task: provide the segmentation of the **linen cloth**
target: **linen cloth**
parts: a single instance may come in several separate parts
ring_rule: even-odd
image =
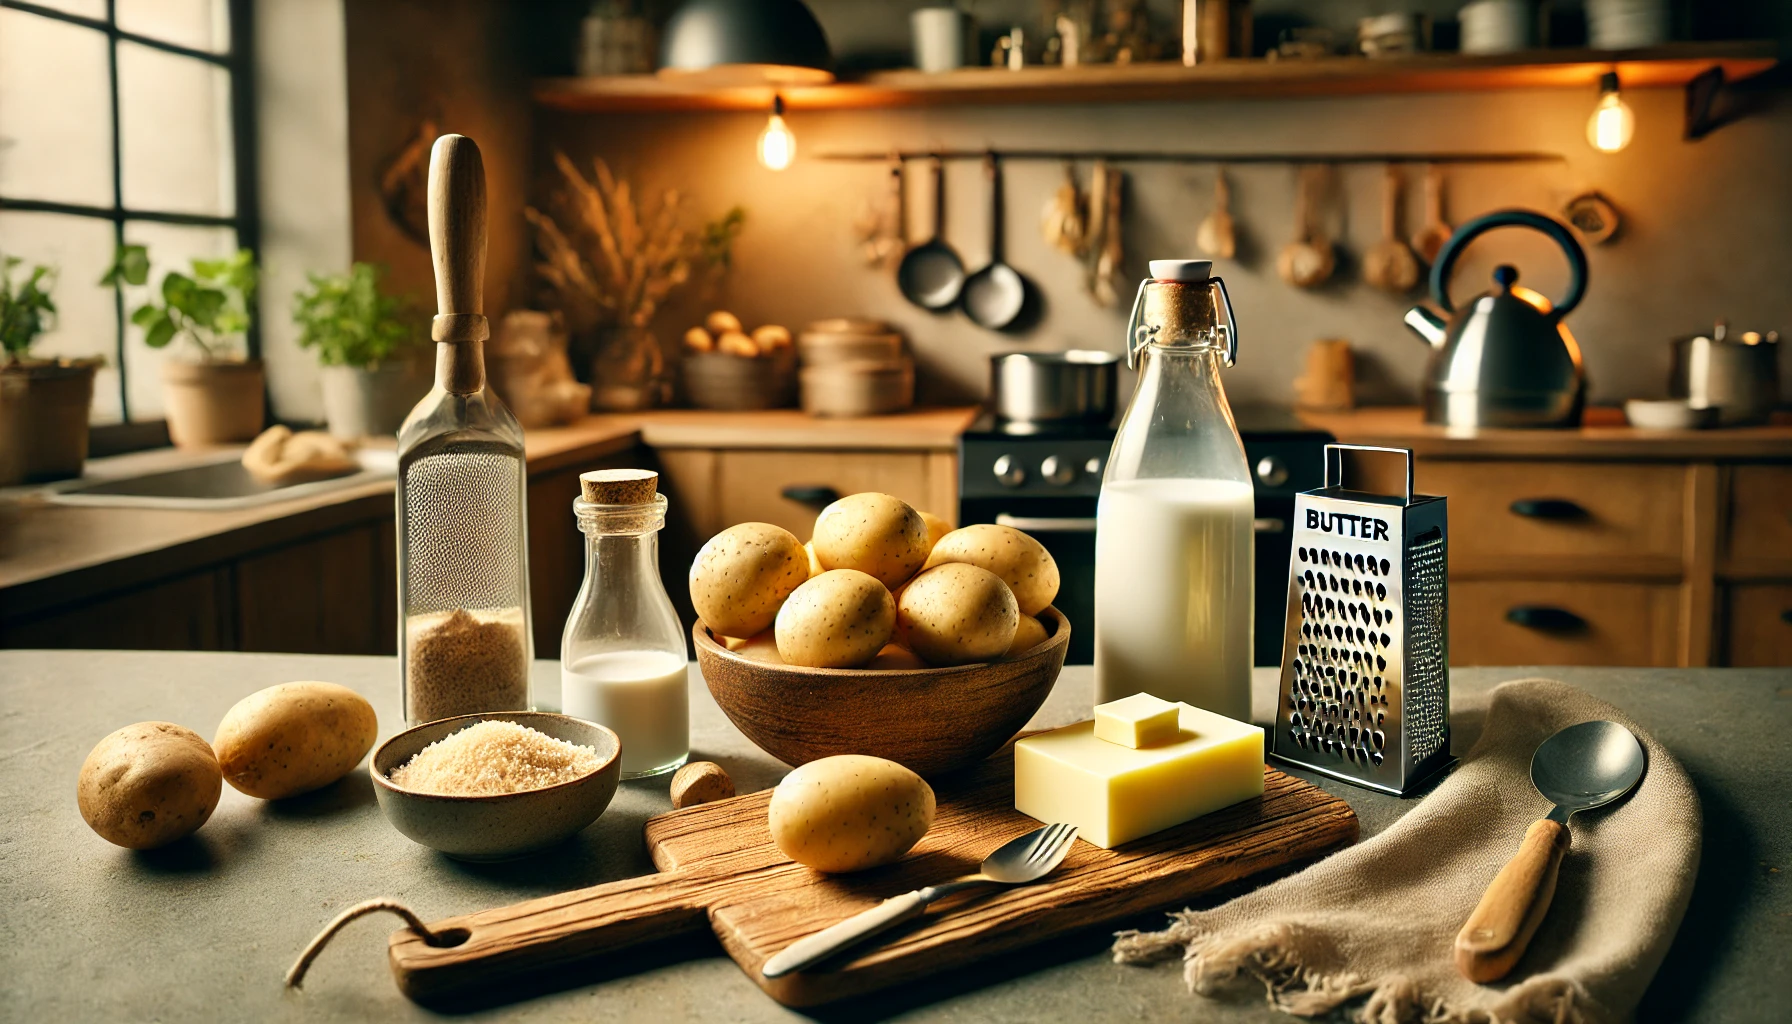
[[[1180,911],[1165,932],[1121,932],[1113,948],[1116,962],[1139,963],[1182,956],[1190,990],[1208,998],[1263,987],[1271,1004],[1295,1016],[1349,1015],[1368,1024],[1503,1022],[1596,1023],[1629,1020],[1669,946],[1688,903],[1699,861],[1701,817],[1696,791],[1683,769],[1664,748],[1619,710],[1559,681],[1530,679],[1508,682],[1492,690],[1479,739],[1450,775],[1385,832],[1299,872],[1208,911]],[[1552,808],[1529,780],[1530,758],[1541,741],[1568,725],[1607,718],[1628,726],[1644,745],[1648,766],[1636,790],[1613,805],[1574,815],[1552,905],[1527,951],[1505,981],[1484,986],[1464,979],[1454,966],[1453,939],[1495,875],[1516,852],[1527,826]],[[1458,709],[1456,723],[1471,724],[1478,708]]]

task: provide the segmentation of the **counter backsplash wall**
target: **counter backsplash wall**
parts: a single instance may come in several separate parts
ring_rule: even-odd
[[[1616,156],[1593,153],[1584,138],[1592,90],[1058,107],[1008,107],[792,113],[788,120],[798,140],[797,162],[785,172],[766,171],[754,158],[753,141],[765,118],[755,114],[576,115],[537,111],[536,198],[553,182],[542,171],[553,146],[583,161],[597,154],[640,184],[674,185],[689,192],[693,210],[709,216],[739,202],[749,211],[733,270],[716,301],[749,322],[801,323],[825,315],[868,314],[888,318],[908,332],[922,366],[924,399],[976,398],[982,393],[987,353],[1008,349],[1119,348],[1126,309],[1101,310],[1083,292],[1079,263],[1045,246],[1038,228],[1042,208],[1063,177],[1060,164],[1016,161],[1006,165],[1007,256],[1046,296],[1045,318],[1023,337],[992,335],[957,315],[932,317],[902,300],[889,273],[862,264],[850,225],[885,180],[883,165],[820,162],[811,157],[827,150],[982,146],[1251,151],[1545,150],[1565,154],[1566,164],[1454,167],[1447,170],[1447,214],[1453,222],[1515,204],[1552,212],[1577,191],[1597,188],[1623,212],[1621,235],[1589,251],[1592,288],[1568,322],[1585,351],[1596,402],[1664,393],[1670,336],[1700,329],[1720,315],[1751,329],[1792,329],[1792,195],[1782,176],[1792,161],[1792,105],[1784,100],[1695,144],[1681,141],[1681,91],[1637,89],[1624,94],[1638,115],[1635,142]],[[1362,398],[1376,402],[1413,402],[1427,350],[1399,322],[1411,299],[1386,295],[1362,283],[1358,259],[1380,233],[1381,167],[1341,167],[1329,223],[1341,243],[1339,272],[1326,287],[1306,293],[1277,278],[1273,258],[1292,233],[1295,169],[1267,165],[1229,167],[1241,258],[1221,264],[1241,325],[1240,357],[1226,380],[1235,400],[1288,401],[1306,344],[1320,337],[1346,337],[1358,348]],[[1136,280],[1152,257],[1194,255],[1195,227],[1211,208],[1212,166],[1129,165],[1125,279]],[[1512,262],[1530,287],[1558,295],[1566,276],[1561,257],[1542,237],[1502,230],[1477,243],[1458,267],[1456,296],[1483,291],[1495,263]],[[976,161],[948,166],[947,236],[972,270],[987,259],[987,189]],[[910,166],[908,216],[912,239],[923,237],[931,225],[924,164]],[[670,343],[701,313],[702,303],[686,302],[662,315],[659,334]],[[1408,170],[1404,233],[1421,217],[1420,169]]]

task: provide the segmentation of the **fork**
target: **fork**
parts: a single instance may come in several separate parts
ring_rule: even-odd
[[[980,872],[902,894],[794,943],[767,960],[761,970],[765,978],[774,979],[811,966],[870,937],[920,915],[928,905],[948,895],[984,885],[1017,885],[1039,880],[1058,867],[1076,839],[1077,827],[1057,822],[1025,834],[1001,846],[983,861]]]

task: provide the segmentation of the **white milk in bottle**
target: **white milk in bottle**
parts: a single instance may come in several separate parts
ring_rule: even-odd
[[[689,753],[689,724],[686,663],[681,653],[647,650],[609,652],[590,655],[562,667],[561,686],[562,714],[605,725],[622,737],[622,772],[633,776],[682,761]]]
[[[1140,381],[1121,423],[1106,469],[1097,512],[1094,662],[1097,704],[1145,691],[1169,701],[1183,701],[1241,721],[1249,721],[1254,602],[1254,499],[1249,469],[1218,374],[1222,364],[1230,365],[1236,352],[1236,331],[1222,281],[1211,276],[1210,261],[1152,261],[1152,278],[1141,284],[1128,339],[1129,363],[1139,359]]]

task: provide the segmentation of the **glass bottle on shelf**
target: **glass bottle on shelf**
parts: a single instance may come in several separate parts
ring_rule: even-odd
[[[586,575],[568,618],[562,642],[560,703],[563,714],[608,726],[621,740],[621,778],[629,779],[660,775],[682,766],[690,756],[686,646],[680,622],[658,571],[658,535],[665,522],[667,498],[657,492],[657,473],[645,470],[617,469],[581,473],[581,497],[573,504],[579,527],[586,538]]]
[[[1211,275],[1211,260],[1162,260],[1150,262],[1151,278],[1141,283],[1125,341],[1129,366],[1139,365],[1140,379],[1117,432],[1104,475],[1097,511],[1094,663],[1098,704],[1143,691],[1248,722],[1253,639],[1254,492],[1246,458],[1220,379],[1220,366],[1234,363],[1237,330],[1222,280]]]
[[[412,725],[463,714],[527,709],[532,655],[526,550],[526,480],[522,428],[486,383],[482,346],[490,331],[482,311],[485,258],[485,186],[480,152],[470,138],[445,134],[432,148],[428,189],[429,228],[437,281],[438,307],[431,334],[438,343],[435,385],[410,414],[399,431],[396,500],[398,559],[399,650],[406,721]]]

